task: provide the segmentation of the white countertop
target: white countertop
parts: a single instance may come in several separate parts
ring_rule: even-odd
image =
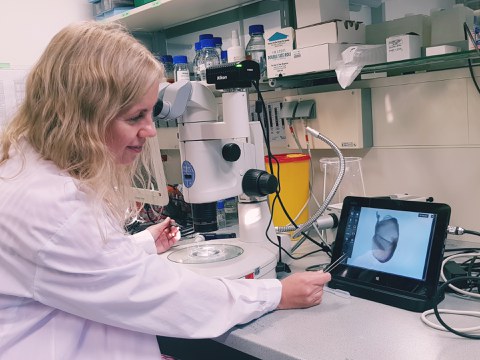
[[[301,359],[322,360],[359,360],[452,359],[472,359],[480,354],[480,341],[463,338],[448,332],[439,331],[426,326],[421,320],[420,313],[413,312],[354,297],[345,298],[326,292],[321,305],[308,309],[275,311],[246,325],[236,327],[215,340],[220,343],[265,360]],[[454,295],[447,294],[446,298],[438,308],[450,308],[480,311],[480,301],[466,300]],[[307,266],[327,260],[319,256],[311,256],[310,259],[299,260],[290,265],[293,271],[301,271]],[[478,318],[467,319],[463,318],[450,318],[442,316],[447,323],[452,326],[478,326],[480,322]]]

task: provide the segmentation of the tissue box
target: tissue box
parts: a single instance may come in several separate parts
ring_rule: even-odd
[[[340,20],[334,20],[334,21],[302,28],[296,30],[296,44],[297,48],[303,48],[328,43],[340,43],[361,44],[365,44],[365,27],[364,23],[347,20],[344,21]]]
[[[297,28],[300,28],[311,25],[338,19],[350,19],[349,4],[349,0],[295,0],[295,10],[296,14]]]
[[[421,38],[419,35],[411,34],[404,34],[390,37],[386,39],[387,57],[387,62],[404,60],[408,59],[417,58],[421,56]]]
[[[422,40],[422,46],[427,47],[431,45],[431,20],[429,16],[423,15],[413,15],[380,23],[368,25],[366,27],[366,44],[385,44],[388,37],[410,33],[415,33],[421,36]]]

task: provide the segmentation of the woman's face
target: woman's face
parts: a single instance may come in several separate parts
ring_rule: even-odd
[[[114,156],[118,164],[128,165],[132,163],[141,152],[147,138],[155,136],[156,132],[152,114],[154,105],[157,101],[159,83],[155,82],[145,95],[141,98],[139,102],[123,113],[119,114],[111,123],[107,131],[107,145]]]

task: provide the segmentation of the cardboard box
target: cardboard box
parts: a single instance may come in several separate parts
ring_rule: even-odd
[[[361,44],[365,44],[365,27],[364,23],[347,20],[334,20],[334,21],[302,28],[296,30],[296,45],[297,49],[307,47],[328,43],[340,43]]]
[[[349,4],[349,0],[295,0],[295,8],[297,27],[298,28],[338,19],[350,20]]]
[[[265,46],[266,52],[267,62],[283,61],[286,56],[290,56],[294,48],[295,30],[291,27],[283,28],[279,30],[267,31],[265,33]]]
[[[432,56],[458,52],[462,50],[458,47],[449,45],[438,45],[440,46],[428,47],[425,50],[425,55],[428,56]]]
[[[401,35],[398,35],[387,38],[386,42],[387,56],[387,62],[404,60],[409,59],[417,58],[421,56],[421,36],[414,34],[405,34]]]
[[[451,9],[443,9],[431,12],[432,31],[431,46],[451,44],[463,41],[465,38],[463,25],[465,21],[469,28],[473,30],[474,18],[474,11],[462,4],[454,5]]]
[[[429,16],[423,15],[412,15],[401,18],[376,24],[366,25],[366,44],[386,44],[386,39],[392,36],[410,33],[416,33],[422,37],[422,46],[427,47],[431,45],[431,20]]]
[[[323,44],[300,49],[294,49],[289,57],[285,57],[283,61],[279,61],[272,63],[267,63],[267,74],[269,78],[275,78],[283,76],[287,76],[298,75],[307,73],[333,70],[339,60],[341,60],[341,52],[352,45],[350,44]]]

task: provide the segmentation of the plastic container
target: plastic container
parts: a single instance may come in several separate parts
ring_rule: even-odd
[[[188,65],[188,61],[186,56],[181,55],[179,56],[175,56],[173,57],[174,69],[174,80],[175,82],[181,80],[190,80],[190,73]]]
[[[280,196],[285,207],[291,217],[297,225],[305,223],[309,217],[308,201],[309,197],[309,180],[310,156],[305,154],[297,153],[291,153],[289,154],[282,154],[274,155],[278,162],[272,159],[273,173],[278,179],[278,173],[280,173]],[[287,226],[290,222],[277,199],[275,203],[273,214],[273,222],[275,226]],[[265,156],[265,166],[267,171],[270,172],[268,156]],[[269,201],[271,206],[276,194],[270,194]],[[280,167],[280,172],[278,172],[278,167]]]
[[[226,219],[225,202],[224,200],[220,200],[218,201],[217,202],[217,223],[218,229],[221,229],[226,227]]]
[[[162,62],[164,66],[165,76],[167,82],[172,83],[175,81],[174,78],[174,68],[173,59],[171,55],[163,55],[161,58],[161,62]]]
[[[231,41],[232,42],[232,46],[227,49],[227,60],[229,63],[232,62],[237,62],[245,60],[245,50],[244,48],[240,46],[239,38],[238,34],[236,30],[232,30]]]
[[[345,157],[345,173],[339,187],[331,201],[330,204],[336,204],[343,203],[344,198],[347,196],[365,196],[365,190],[362,169],[361,163],[362,159],[359,157]],[[319,160],[321,169],[324,174],[323,195],[323,201],[330,192],[338,175],[339,169],[339,159],[335,157],[333,158],[323,158]]]
[[[206,81],[206,69],[212,66],[219,65],[220,63],[220,59],[217,52],[215,48],[214,39],[204,39],[200,41],[202,50],[201,49],[202,54],[198,62],[198,67],[200,75],[200,81]]]
[[[249,31],[250,39],[245,49],[246,59],[255,61],[259,63],[260,69],[260,80],[267,80],[266,69],[266,59],[265,40],[263,36],[264,32],[264,28],[263,25],[249,25]]]

